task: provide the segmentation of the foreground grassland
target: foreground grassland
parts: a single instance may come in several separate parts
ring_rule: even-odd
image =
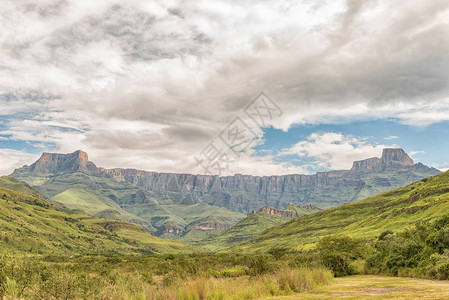
[[[267,298],[269,299],[287,300],[294,299],[398,299],[402,300],[417,299],[448,299],[449,295],[449,282],[432,280],[404,278],[396,278],[381,276],[360,275],[356,276],[352,276],[337,278],[329,285],[319,287],[313,291],[290,296],[274,297]]]
[[[84,256],[76,257],[54,256],[1,256],[0,261],[0,296],[9,299],[157,299],[165,300],[176,299],[249,299],[282,295],[290,295],[300,292],[310,291],[317,287],[330,283],[333,279],[332,272],[317,265],[306,264],[294,256],[279,260],[267,256],[213,255],[198,254],[194,255],[169,255],[130,256]]]

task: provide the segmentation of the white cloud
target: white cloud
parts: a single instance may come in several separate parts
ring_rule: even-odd
[[[21,167],[26,164],[27,165],[32,163],[39,158],[40,154],[31,154],[24,151],[15,150],[7,149],[0,149],[0,176],[11,174],[14,169]]]
[[[411,151],[408,153],[411,158],[413,159],[415,155],[420,154],[424,154],[425,152],[426,151],[421,151],[421,150],[419,151]]]
[[[398,136],[388,136],[383,139],[387,140],[398,139]]]
[[[263,89],[284,111],[284,115],[273,123],[274,127],[286,130],[294,124],[326,123],[381,118],[397,118],[403,124],[422,126],[449,119],[449,46],[447,21],[449,4],[442,0],[398,2],[344,1],[229,1],[207,0],[183,1],[38,1],[10,1],[0,2],[0,95],[19,95],[13,102],[0,96],[0,115],[14,117],[12,121],[5,122],[1,133],[11,135],[12,139],[53,144],[61,153],[81,149],[88,151],[92,160],[106,167],[137,167],[151,170],[185,172],[191,171],[192,158],[214,137]],[[235,172],[274,173],[290,172],[295,166],[276,163],[274,157],[257,157],[249,154],[234,166]],[[345,136],[341,142],[350,152],[372,154],[379,146],[360,145]],[[335,167],[347,166],[352,158],[331,153],[335,158],[326,160],[326,155],[314,150],[317,158],[325,160],[324,165]],[[320,141],[334,147],[338,141]],[[252,169],[251,162],[265,167]],[[28,91],[36,94],[29,98]]]
[[[352,136],[347,136],[340,133],[328,132],[322,133],[313,133],[305,140],[297,143],[291,147],[282,151],[279,155],[282,156],[291,155],[295,155],[299,157],[310,158],[314,159],[312,165],[316,167],[337,170],[346,170],[351,168],[354,161],[360,160],[372,157],[381,157],[382,151],[387,145],[371,145],[366,138],[359,138]]]

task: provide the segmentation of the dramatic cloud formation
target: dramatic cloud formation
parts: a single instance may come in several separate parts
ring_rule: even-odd
[[[160,171],[191,172],[195,166],[193,158],[230,123],[261,90],[267,92],[285,112],[272,122],[273,127],[288,130],[293,124],[318,124],[363,119],[392,118],[403,124],[418,126],[449,120],[449,4],[446,0],[404,1],[228,1],[206,0],[184,1],[100,1],[72,0],[18,1],[9,0],[0,2],[0,138],[0,148],[10,148],[2,140],[15,142],[14,147],[21,156],[16,167],[30,154],[45,150],[69,152],[79,149],[87,151],[93,161],[104,167],[132,167]],[[354,144],[350,137],[340,136],[339,147],[332,141],[326,144],[327,135],[319,134],[297,144],[290,150],[316,157],[318,165],[333,168],[346,168],[350,159],[368,157],[378,153],[382,145],[370,145],[367,141]],[[259,156],[250,150],[228,171],[268,175],[303,171],[291,163],[278,163],[275,156]],[[332,148],[320,153],[312,147],[322,142]],[[8,173],[13,164],[2,165],[1,172]],[[355,154],[344,154],[351,149]]]
[[[289,155],[296,155],[300,157],[308,157],[313,158],[312,164],[321,168],[328,168],[334,170],[347,170],[351,168],[354,161],[360,160],[372,157],[381,157],[383,149],[389,147],[386,145],[371,145],[365,140],[350,136],[346,136],[340,133],[329,132],[329,133],[312,134],[304,141],[300,141],[292,147],[283,151],[279,154],[280,156]]]

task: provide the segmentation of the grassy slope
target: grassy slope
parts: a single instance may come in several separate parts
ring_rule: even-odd
[[[114,202],[110,199],[103,197],[85,189],[81,188],[70,188],[52,198],[55,201],[62,203],[69,208],[75,208],[80,209],[84,211],[89,214],[94,215],[100,212],[108,209],[112,209],[120,211],[120,207]]]
[[[243,241],[246,241],[252,239],[265,230],[274,226],[287,222],[290,218],[267,215],[251,214],[231,228],[217,235],[213,235],[194,244],[202,247],[208,250],[213,251],[221,250],[235,245]]]
[[[20,181],[12,177],[8,176],[1,176],[0,179],[0,187],[13,190],[19,192],[36,197],[37,198],[44,200],[48,200],[49,199],[45,195],[29,186],[28,184],[22,181]]]
[[[320,210],[321,209],[307,208],[303,207],[303,206],[290,203],[289,203],[286,208],[285,210],[288,211],[297,213],[299,215],[309,214]]]
[[[373,238],[386,230],[399,231],[419,221],[433,220],[449,209],[449,171],[442,174],[422,180],[405,187],[368,198],[364,200],[347,204],[300,217],[281,225],[269,229],[251,241],[239,245],[228,251],[242,251],[249,252],[266,251],[275,246],[284,246],[296,249],[304,249],[311,248],[321,237],[334,234],[344,234],[359,238]]]
[[[190,242],[201,240],[211,235],[219,233],[223,231],[219,226],[232,226],[234,225],[245,217],[245,215],[237,212],[233,212],[223,207],[217,207],[205,204],[197,204],[193,205],[164,205],[163,207],[177,215],[182,216],[187,225],[185,234],[178,238],[183,241]],[[195,225],[214,224],[218,229],[204,230],[196,229]],[[162,237],[170,238],[170,234],[166,234]]]
[[[111,221],[90,216],[78,210],[61,211],[56,209],[41,199],[5,188],[0,188],[0,226],[1,230],[0,247],[1,252],[10,252],[48,254],[115,253],[141,253],[153,250],[159,252],[191,252],[194,248],[181,242],[165,240],[152,236],[136,225],[120,221]]]
[[[215,251],[220,250],[234,246],[242,242],[247,241],[257,236],[267,229],[283,223],[288,222],[291,218],[269,215],[263,215],[255,213],[257,214],[250,214],[231,228],[223,232],[203,239],[195,243],[194,244],[211,251]],[[288,203],[286,210],[300,214],[306,214],[315,212],[315,209],[307,209],[299,205]]]

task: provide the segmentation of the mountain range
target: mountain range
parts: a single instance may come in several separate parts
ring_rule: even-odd
[[[238,174],[231,176],[196,175],[152,172],[132,169],[100,169],[100,173],[110,177],[116,181],[130,183],[138,187],[151,192],[159,199],[163,198],[173,203],[182,204],[206,203],[211,205],[228,208],[229,210],[246,213],[266,205],[278,209],[284,209],[288,203],[301,204],[313,204],[321,208],[331,207],[358,200],[386,191],[397,188],[429,176],[441,173],[437,169],[428,167],[420,163],[415,164],[403,149],[384,149],[381,158],[376,157],[354,162],[351,170],[339,170],[306,175],[297,174],[278,176],[255,176]]]
[[[284,210],[289,203],[301,205],[312,204],[320,208],[331,207],[358,200],[403,186],[424,178],[441,173],[438,170],[413,161],[402,149],[384,149],[381,158],[372,158],[354,162],[351,169],[323,172],[312,175],[254,176],[237,174],[233,176],[218,176],[162,173],[131,169],[107,169],[98,167],[88,159],[87,153],[79,150],[69,154],[44,153],[34,164],[14,170],[11,176],[26,182],[50,198],[56,204],[69,208],[83,210],[87,213],[103,218],[121,220],[136,223],[157,236],[195,242],[203,240],[227,230],[244,219],[246,214],[266,206],[276,210]]]

